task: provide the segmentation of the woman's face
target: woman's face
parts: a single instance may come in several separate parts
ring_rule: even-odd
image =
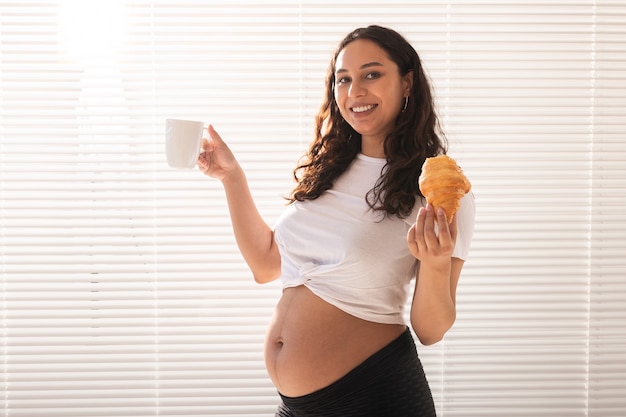
[[[409,96],[412,85],[412,71],[405,76],[401,76],[397,65],[390,59],[385,51],[375,43],[369,40],[359,39],[348,44],[339,54],[336,61],[334,95],[342,116],[356,131],[362,135],[363,153],[367,147],[379,154],[370,156],[385,156],[380,154],[384,137],[392,130],[396,119],[403,106],[405,97]]]

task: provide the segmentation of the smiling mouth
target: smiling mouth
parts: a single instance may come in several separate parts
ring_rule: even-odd
[[[373,104],[372,105],[368,105],[356,107],[351,108],[351,110],[355,113],[362,113],[371,110],[377,106],[378,105]]]

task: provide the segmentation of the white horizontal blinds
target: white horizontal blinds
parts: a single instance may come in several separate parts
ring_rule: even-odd
[[[623,203],[624,67],[624,5],[609,1],[533,2],[396,1],[375,6],[358,1],[187,1],[134,1],[118,2],[0,2],[0,265],[3,393],[0,408],[4,415],[25,416],[272,415],[278,398],[263,369],[262,350],[263,334],[280,290],[278,285],[256,286],[234,244],[221,186],[193,171],[174,171],[165,164],[162,133],[166,116],[213,122],[244,165],[261,212],[272,224],[284,206],[281,196],[291,188],[291,168],[311,137],[314,116],[322,96],[324,73],[337,42],[354,27],[377,23],[397,28],[414,43],[433,79],[453,154],[472,180],[478,208],[475,240],[459,286],[457,323],[442,344],[419,348],[441,416],[615,416],[625,414],[624,263]]]
[[[452,0],[449,15],[449,86],[446,125],[453,142],[451,149],[471,179],[478,206],[474,244],[459,285],[457,323],[445,342],[443,369],[444,392],[441,409],[443,416],[586,416],[589,294],[589,218],[591,210],[591,151],[593,27],[592,2],[485,2],[478,4]]]
[[[624,308],[626,297],[626,281],[624,277],[626,269],[626,218],[624,212],[626,201],[626,143],[624,139],[626,130],[626,6],[621,2],[599,2],[596,7],[595,22],[594,110],[593,129],[593,208],[591,216],[591,270],[590,345],[589,416],[604,417],[622,415],[626,412],[626,400],[624,393],[626,374],[626,312]]]
[[[276,285],[257,286],[235,247],[221,186],[192,172],[177,172],[158,164],[155,214],[158,258],[159,314],[159,400],[158,413],[162,415],[272,415],[278,402],[276,391],[271,385],[263,364],[263,338],[280,290]],[[298,24],[298,8],[286,1],[261,3],[244,1],[214,3],[215,2],[156,2],[151,7],[135,4],[131,13],[137,21],[139,49],[148,48],[152,65],[157,118],[188,117],[213,123],[244,166],[261,212],[271,224],[285,205],[281,195],[288,193],[292,184],[291,170],[302,146],[300,135],[300,66]]]
[[[278,3],[229,2],[228,6],[208,3],[100,2],[73,2],[67,10],[59,2],[2,5],[2,168],[3,362],[5,397],[0,399],[5,415],[113,416],[134,415],[269,415],[276,406],[276,394],[264,371],[261,342],[279,289],[255,286],[234,245],[220,186],[192,171],[178,172],[166,167],[162,134],[166,117],[181,117],[215,122],[247,168],[261,210],[272,220],[284,204],[279,194],[288,191],[294,148],[299,146],[297,8]]]

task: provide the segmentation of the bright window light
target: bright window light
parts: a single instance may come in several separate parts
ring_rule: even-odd
[[[85,62],[109,60],[115,58],[124,40],[125,28],[125,13],[120,1],[116,0],[99,1],[95,0],[64,0],[59,9],[59,32],[62,44],[75,59]]]

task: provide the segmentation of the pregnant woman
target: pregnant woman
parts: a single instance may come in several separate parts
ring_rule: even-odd
[[[425,158],[445,154],[447,146],[435,112],[430,85],[414,48],[397,31],[377,26],[355,29],[341,41],[330,64],[326,80],[326,95],[316,119],[316,134],[303,160],[294,169],[296,184],[289,197],[290,203],[272,229],[261,217],[252,198],[244,172],[231,151],[213,127],[209,127],[210,142],[205,142],[197,165],[206,175],[220,180],[224,187],[237,243],[257,282],[282,281],[283,292],[266,335],[265,356],[267,370],[281,397],[276,417],[343,416],[435,416],[435,406],[404,311],[413,284],[413,298],[408,316],[410,325],[421,343],[427,345],[440,341],[456,319],[455,297],[457,285],[473,234],[475,209],[472,194],[465,194],[455,215],[449,220],[444,211],[427,204],[417,184]]]

